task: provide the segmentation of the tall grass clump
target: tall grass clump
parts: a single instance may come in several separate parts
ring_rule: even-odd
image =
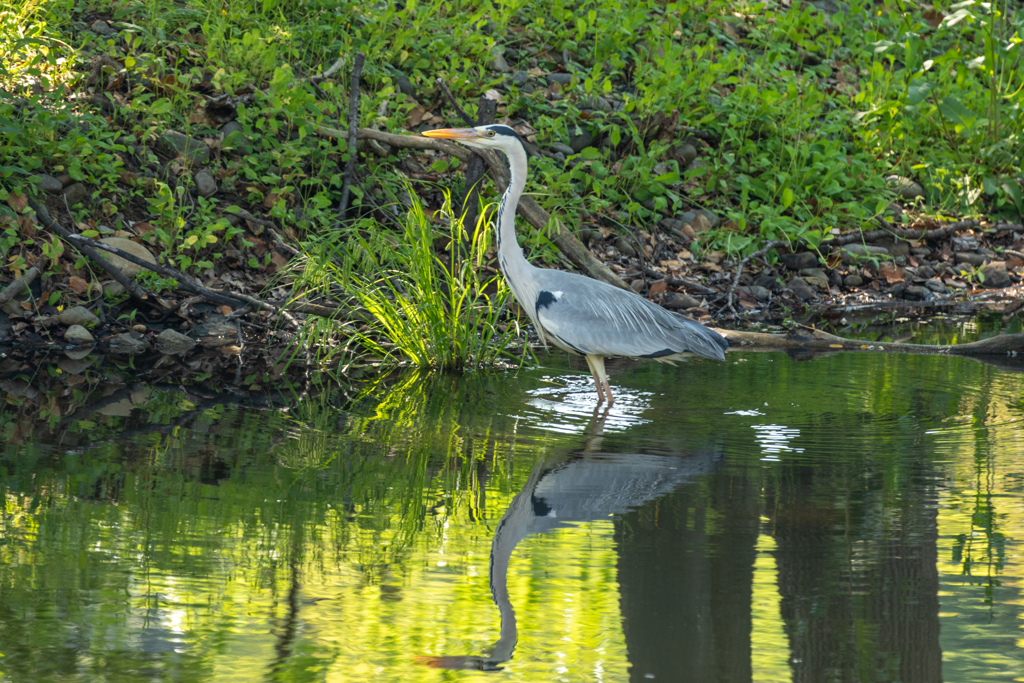
[[[482,267],[490,243],[486,220],[482,217],[471,230],[452,210],[449,196],[439,215],[448,228],[439,235],[415,195],[410,193],[414,200],[404,220],[402,237],[389,250],[360,237],[355,239],[361,260],[360,266],[345,273],[340,270],[336,284],[369,314],[369,331],[357,333],[356,338],[365,350],[393,362],[441,370],[460,370],[509,362],[521,364],[529,353],[527,344],[519,342],[520,330],[518,322],[508,311],[512,293],[498,274],[490,275]]]

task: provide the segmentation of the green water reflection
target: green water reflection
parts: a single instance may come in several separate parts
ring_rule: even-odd
[[[409,373],[363,387],[360,396],[328,391],[291,408],[248,408],[171,391],[140,389],[102,410],[55,428],[4,419],[6,444],[0,466],[0,681],[364,681],[520,680],[525,681],[1024,681],[1024,376],[1014,367],[959,358],[841,354],[798,361],[782,354],[730,354],[727,364],[697,360],[678,367],[625,363],[611,368],[619,402],[602,420],[585,367],[569,367],[563,355],[544,357],[544,367],[516,374],[439,377]]]

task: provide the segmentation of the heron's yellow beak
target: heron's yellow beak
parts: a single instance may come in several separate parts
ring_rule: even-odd
[[[440,129],[423,131],[422,135],[429,137],[448,139],[458,141],[471,141],[479,139],[483,137],[477,130],[470,128],[462,129]]]

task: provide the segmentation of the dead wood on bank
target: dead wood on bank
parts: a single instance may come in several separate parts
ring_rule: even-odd
[[[999,356],[1024,357],[1024,333],[1000,335],[970,343],[942,345],[929,345],[898,342],[874,342],[846,339],[813,328],[801,327],[784,334],[776,334],[720,329],[715,329],[731,343],[731,350],[744,351],[857,351],[937,355],[980,356]]]

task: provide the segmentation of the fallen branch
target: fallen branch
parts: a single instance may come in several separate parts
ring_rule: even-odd
[[[75,239],[80,236],[74,235],[55,221],[33,200],[29,200],[28,204],[35,211],[37,218],[44,226],[48,230],[55,233],[73,245],[79,250],[107,272],[116,281],[123,286],[132,297],[142,302],[154,305],[154,300],[149,299],[149,294],[132,279],[125,276],[123,272],[114,266],[96,251],[93,247],[101,244],[83,237],[85,244]],[[155,297],[155,305],[161,308],[165,308],[162,301]]]
[[[26,289],[32,281],[33,281],[39,276],[41,272],[38,267],[33,266],[20,277],[8,285],[0,294],[0,304],[6,303]]]
[[[560,221],[543,210],[531,197],[524,195],[519,202],[518,211],[529,223],[539,230],[546,230],[550,224],[554,227],[553,241],[566,257],[589,276],[628,290],[626,283],[602,263],[570,232],[564,228]],[[467,162],[473,155],[467,148],[442,140],[411,135],[400,135],[361,127],[357,134],[358,139],[371,139],[401,148],[438,151]],[[508,184],[508,174],[495,154],[489,151],[482,151],[492,178],[498,187],[499,193],[504,192]],[[346,131],[324,126],[312,126],[313,130],[319,135],[337,139],[343,139],[348,136]]]
[[[859,351],[914,354],[974,356],[995,355],[1024,356],[1024,333],[1001,335],[965,344],[935,345],[911,344],[896,342],[868,342],[843,338],[815,329],[803,327],[791,331],[784,335],[719,329],[715,330],[729,341],[733,350],[788,350]]]

